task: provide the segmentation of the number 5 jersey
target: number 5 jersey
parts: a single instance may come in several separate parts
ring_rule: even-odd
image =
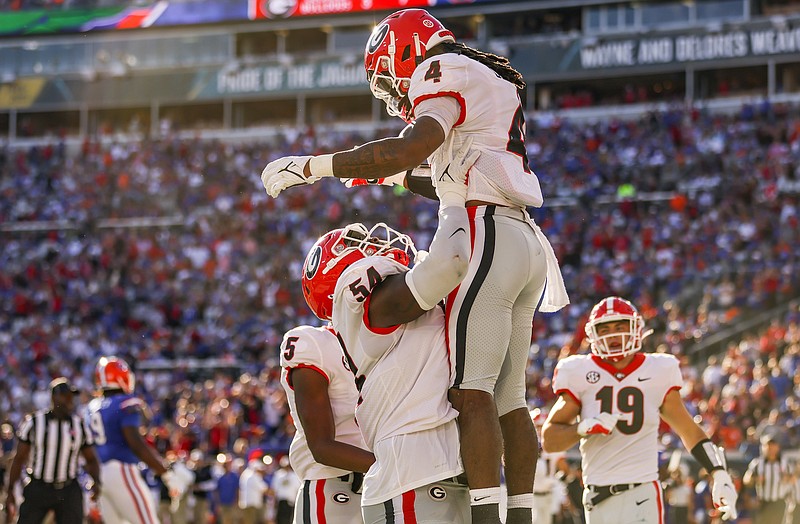
[[[630,364],[620,371],[596,355],[575,355],[560,361],[555,370],[553,388],[556,393],[570,396],[581,405],[580,419],[592,418],[602,412],[621,414],[620,418],[611,434],[606,436],[596,435],[581,439],[580,447],[585,485],[606,485],[648,482],[658,480],[658,429],[660,422],[660,409],[668,392],[682,387],[683,382],[678,361],[673,355],[636,353]]]

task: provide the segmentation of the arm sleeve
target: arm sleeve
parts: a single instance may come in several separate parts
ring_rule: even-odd
[[[444,95],[421,100],[414,109],[415,118],[419,119],[424,116],[430,117],[437,121],[442,128],[446,136],[455,125],[461,120],[462,112],[461,106],[456,99],[451,96]]]
[[[559,361],[555,368],[552,383],[552,389],[556,395],[567,394],[580,404],[580,393],[571,382],[571,378],[574,370],[577,363],[572,356],[560,361]]]
[[[18,437],[20,441],[27,443],[31,443],[30,435],[33,425],[33,418],[31,415],[27,415],[24,420],[18,431]]]
[[[85,417],[78,420],[81,425],[81,429],[83,434],[83,440],[81,448],[94,445],[94,437],[90,427],[88,417]]]
[[[326,335],[322,332],[310,327],[302,326],[287,332],[281,345],[281,366],[289,371],[287,375],[287,383],[292,387],[291,370],[299,368],[310,368],[320,373],[330,382],[329,374],[326,367],[321,345],[325,342],[320,338]],[[334,337],[331,342],[338,344]]]
[[[141,409],[143,402],[141,399],[134,397],[130,397],[120,403],[120,407],[121,415],[119,420],[122,427],[130,426],[133,427],[139,427],[141,424]]]
[[[449,206],[439,210],[439,224],[430,248],[430,253],[423,261],[406,274],[405,281],[420,307],[425,310],[430,310],[462,281],[466,273],[470,255],[470,241],[468,216],[465,208],[458,206]]]

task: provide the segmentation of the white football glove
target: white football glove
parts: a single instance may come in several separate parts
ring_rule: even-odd
[[[609,435],[613,430],[621,414],[612,414],[603,412],[597,415],[597,416],[583,420],[578,424],[577,431],[582,438],[590,435]]]
[[[194,481],[195,477],[194,473],[181,463],[176,461],[165,473],[160,476],[168,491],[171,499],[171,505],[174,509],[173,512],[176,511],[180,500]]]
[[[332,154],[315,156],[287,156],[269,163],[262,172],[261,178],[264,188],[271,197],[276,198],[280,192],[290,187],[301,185],[309,185],[324,177],[333,176]],[[308,163],[310,175],[306,177],[303,171]]]
[[[712,472],[713,483],[711,492],[713,505],[720,511],[722,520],[732,520],[737,518],[738,514],[736,507],[738,496],[731,478],[728,472],[724,470],[718,469]]]
[[[468,172],[480,155],[479,151],[471,149],[472,137],[468,137],[457,151],[453,151],[454,133],[450,133],[445,141],[434,154],[432,165],[432,182],[442,207],[457,205],[463,206],[466,200],[468,184]]]

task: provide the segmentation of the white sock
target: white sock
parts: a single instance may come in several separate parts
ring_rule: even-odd
[[[469,490],[470,498],[470,503],[472,506],[493,504],[499,504],[500,500],[500,486],[494,487]]]
[[[510,496],[508,496],[507,505],[507,509],[522,508],[534,508],[534,497],[533,493],[526,493]]]

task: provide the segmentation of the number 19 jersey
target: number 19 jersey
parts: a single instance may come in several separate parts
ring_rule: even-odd
[[[556,367],[552,386],[556,394],[568,394],[581,405],[580,419],[592,418],[602,412],[621,414],[611,435],[591,435],[580,440],[584,484],[601,486],[625,483],[640,483],[654,481],[658,479],[658,429],[660,422],[660,409],[668,392],[682,387],[682,379],[678,361],[673,355],[637,353],[626,368],[619,370],[596,355],[575,355],[560,361]]]

